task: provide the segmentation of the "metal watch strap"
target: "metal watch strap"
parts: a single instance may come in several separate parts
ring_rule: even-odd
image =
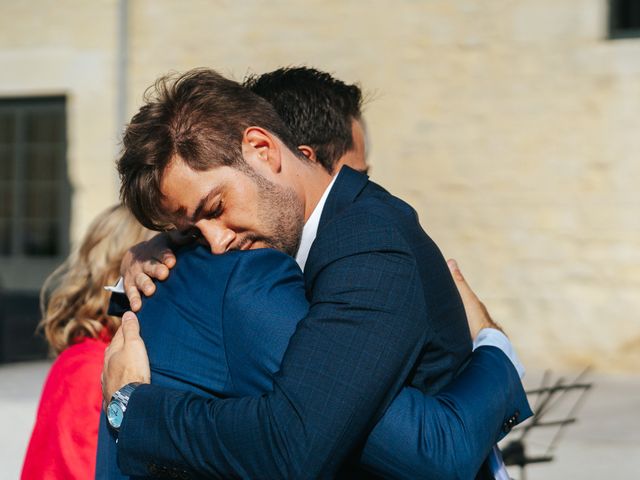
[[[124,414],[126,413],[127,407],[130,397],[133,392],[141,383],[139,382],[134,382],[125,385],[120,389],[114,393],[109,404],[113,403],[118,405],[122,413],[122,418],[124,418]],[[112,425],[110,419],[108,424],[118,433],[121,425],[116,426]]]
[[[130,397],[133,392],[141,383],[139,382],[134,382],[125,385],[120,389],[115,392],[112,397],[112,401],[114,400],[119,402],[123,408],[123,412],[125,411]]]

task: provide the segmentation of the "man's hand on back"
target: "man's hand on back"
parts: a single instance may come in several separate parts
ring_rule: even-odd
[[[131,312],[126,312],[123,318],[122,324],[114,336],[111,343],[105,352],[104,363],[102,375],[103,405],[107,405],[115,392],[127,384],[135,382],[144,383],[150,383],[150,367],[146,347],[139,333],[139,323],[136,315]]]
[[[124,288],[132,309],[135,313],[142,307],[140,292],[147,296],[151,295],[156,291],[153,279],[164,280],[169,276],[169,270],[176,264],[176,258],[172,250],[172,246],[176,245],[176,238],[167,233],[161,233],[149,240],[138,244],[128,250],[121,263],[120,271],[124,281]]]
[[[454,259],[449,259],[447,262],[456,286],[461,296],[465,310],[470,329],[472,340],[475,340],[481,330],[485,328],[492,328],[504,333],[503,329],[492,319],[484,304],[479,299],[467,283],[457,263]]]

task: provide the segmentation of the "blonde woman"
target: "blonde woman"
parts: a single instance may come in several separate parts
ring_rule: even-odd
[[[94,477],[98,426],[102,399],[100,380],[104,351],[120,322],[119,318],[107,315],[109,293],[102,288],[117,281],[121,260],[128,248],[150,236],[150,231],[142,227],[123,206],[113,206],[102,213],[93,221],[80,245],[57,270],[53,272],[45,282],[41,291],[42,320],[40,326],[56,358],[45,382],[31,439],[27,451],[21,479],[85,479]]]

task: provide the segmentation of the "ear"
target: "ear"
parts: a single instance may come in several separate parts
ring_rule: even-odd
[[[281,169],[281,153],[280,146],[274,135],[261,127],[251,126],[244,131],[242,141],[242,151],[245,161],[253,168],[259,172],[265,169],[269,169],[274,173],[279,173]]]
[[[314,149],[312,147],[305,145],[300,145],[298,148],[308,159],[314,162],[318,161],[317,160],[316,154]]]

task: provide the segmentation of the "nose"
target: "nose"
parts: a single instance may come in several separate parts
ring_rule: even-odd
[[[225,227],[214,220],[203,219],[195,223],[195,225],[199,230],[203,237],[209,244],[212,254],[218,254],[225,253],[229,248],[236,237],[235,232]]]

